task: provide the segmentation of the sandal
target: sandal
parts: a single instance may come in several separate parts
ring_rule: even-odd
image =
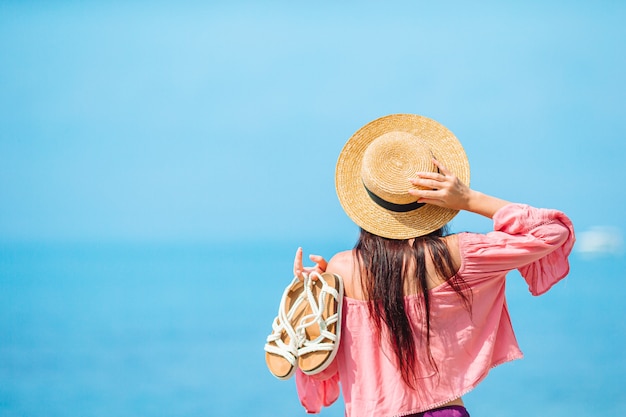
[[[330,365],[338,350],[341,326],[341,317],[343,290],[343,281],[339,275],[328,273],[319,274],[314,272],[310,275],[316,275],[318,279],[314,282],[309,275],[305,281],[305,292],[310,309],[310,313],[302,318],[296,328],[297,337],[300,341],[297,353],[298,365],[304,374],[313,375],[320,373]],[[294,325],[294,319],[290,322]]]
[[[280,379],[289,379],[293,374],[297,365],[298,346],[300,345],[300,340],[293,327],[292,323],[301,321],[303,316],[310,313],[310,309],[309,305],[306,301],[305,283],[301,281],[297,276],[284,290],[278,310],[278,315],[274,320],[272,326],[273,332],[267,337],[264,349],[266,353],[266,363],[271,373],[276,377]]]

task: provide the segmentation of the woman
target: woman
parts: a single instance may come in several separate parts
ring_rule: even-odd
[[[463,149],[452,133],[435,121],[417,115],[391,115],[374,121],[360,129],[346,144],[339,158],[336,176],[337,193],[344,210],[362,230],[354,250],[337,253],[327,264],[321,257],[311,257],[317,264],[312,268],[302,267],[302,250],[297,250],[294,274],[301,278],[315,270],[329,272],[343,277],[344,293],[340,343],[335,357],[322,372],[312,375],[297,371],[296,380],[300,400],[308,412],[314,413],[338,399],[340,383],[348,416],[409,416],[460,417],[469,416],[461,397],[479,384],[493,367],[522,357],[509,319],[505,297],[505,276],[509,270],[519,269],[533,295],[540,295],[568,274],[569,268],[567,258],[575,241],[571,221],[561,212],[512,203],[472,190],[469,186],[469,165]],[[445,226],[461,209],[493,219],[494,231],[486,234],[464,233],[446,235]]]

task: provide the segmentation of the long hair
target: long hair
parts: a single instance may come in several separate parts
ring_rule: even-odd
[[[438,369],[430,350],[431,331],[430,327],[431,311],[431,297],[428,287],[426,264],[426,254],[430,254],[437,276],[444,278],[459,296],[467,309],[471,309],[471,290],[463,280],[456,273],[456,269],[448,248],[443,238],[447,231],[445,227],[423,236],[410,240],[397,240],[380,237],[362,229],[355,248],[360,270],[364,272],[361,283],[365,296],[369,301],[369,314],[379,338],[386,332],[404,382],[414,389],[416,380],[424,375],[417,375],[418,349],[415,342],[415,332],[408,318],[404,303],[405,289],[407,284],[412,288],[416,288],[422,299],[421,310],[426,337],[425,344],[426,359],[437,373]]]

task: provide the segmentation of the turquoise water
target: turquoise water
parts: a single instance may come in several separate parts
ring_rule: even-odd
[[[287,416],[306,415],[297,400],[293,381],[278,381],[267,371],[263,357],[263,345],[284,286],[289,282],[293,244],[235,245],[221,247],[206,245],[65,245],[6,244],[0,247],[0,416]],[[626,335],[623,270],[626,263],[623,258],[580,259],[574,254],[570,276],[543,297],[531,297],[517,273],[510,274],[507,292],[513,321],[525,359],[494,369],[486,381],[465,399],[473,417],[542,415],[559,416],[626,415],[626,396],[621,388],[626,369],[624,350]],[[321,416],[343,416],[341,402],[323,411]],[[332,243],[317,245],[318,253],[328,254],[337,249]]]

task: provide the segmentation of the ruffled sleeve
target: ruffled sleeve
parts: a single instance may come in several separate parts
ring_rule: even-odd
[[[312,376],[305,375],[300,369],[296,369],[296,385],[299,398],[301,403],[308,413],[315,414],[320,413],[322,407],[327,407],[333,404],[338,398],[340,393],[339,380],[339,373],[337,373],[336,361],[327,369],[318,375]]]
[[[494,216],[494,231],[485,235],[465,233],[460,240],[463,262],[460,273],[470,279],[474,276],[485,276],[492,272],[501,273],[514,269],[518,269],[528,285],[532,295],[542,295],[569,273],[568,257],[572,250],[575,240],[573,225],[569,218],[563,213],[556,210],[536,208],[521,204],[509,204],[498,211]]]
[[[494,217],[494,229],[513,235],[522,235],[527,234],[545,242],[550,245],[552,250],[537,260],[517,268],[528,284],[530,292],[536,296],[545,293],[555,284],[566,276],[569,271],[568,257],[572,250],[575,240],[574,228],[570,219],[560,211],[548,209],[539,209],[524,205],[508,205],[498,211]]]

